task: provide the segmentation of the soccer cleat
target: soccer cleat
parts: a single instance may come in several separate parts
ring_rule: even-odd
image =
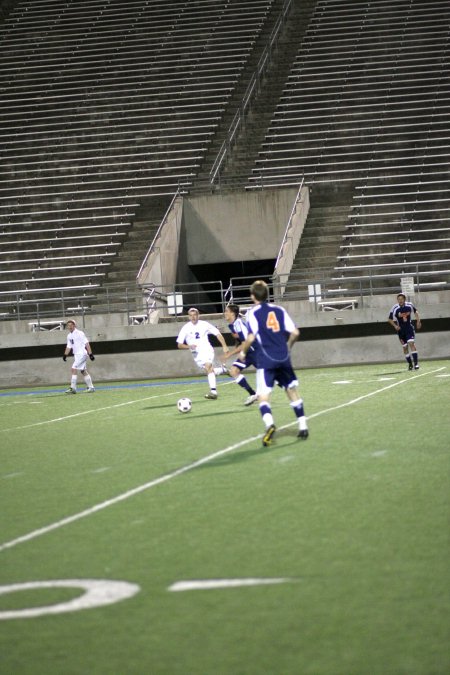
[[[205,399],[215,400],[218,398],[218,394],[214,392],[211,391],[211,392],[205,395]]]
[[[262,440],[263,446],[267,447],[267,446],[271,445],[272,441],[272,438],[276,430],[276,429],[275,425],[272,425],[267,428]]]
[[[224,364],[223,366],[222,364],[222,373],[230,377],[231,377],[231,375],[228,367]]]
[[[411,364],[408,365],[408,370],[411,371],[413,370],[413,365]]]
[[[91,393],[95,392],[95,388],[93,387],[89,387],[91,388],[86,388],[84,391],[84,393]]]
[[[419,369],[419,365],[417,363],[414,367],[415,370],[418,370]]]
[[[244,403],[245,406],[249,406],[258,400],[258,396],[255,394],[252,395],[248,396]]]
[[[308,438],[309,434],[309,430],[307,429],[303,429],[298,432],[298,437],[306,440]]]
[[[69,389],[64,392],[64,393],[69,394],[75,394],[77,393],[76,390],[71,387]]]

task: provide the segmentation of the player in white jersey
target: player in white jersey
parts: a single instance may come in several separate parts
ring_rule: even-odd
[[[86,385],[86,392],[91,393],[95,391],[91,377],[86,368],[86,364],[88,357],[93,361],[95,359],[89,342],[84,332],[76,328],[76,322],[73,320],[69,320],[66,325],[69,331],[65,350],[63,356],[63,360],[66,361],[68,355],[72,352],[74,359],[71,370],[71,381],[70,388],[64,393],[73,394],[77,394],[77,382],[78,370],[83,375]]]
[[[206,371],[210,388],[210,392],[204,396],[208,399],[217,399],[216,375],[228,372],[226,367],[224,366],[214,368],[214,364],[215,354],[214,349],[209,340],[209,335],[214,335],[222,346],[224,354],[228,355],[229,349],[221,332],[209,322],[199,319],[199,311],[195,307],[188,310],[189,321],[181,328],[177,338],[177,345],[179,349],[189,349],[193,356],[194,360],[198,367]]]

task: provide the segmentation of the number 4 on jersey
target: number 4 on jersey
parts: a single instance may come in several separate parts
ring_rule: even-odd
[[[276,316],[275,312],[271,311],[268,314],[266,322],[266,327],[270,330],[274,332],[279,332],[280,330],[280,325]]]

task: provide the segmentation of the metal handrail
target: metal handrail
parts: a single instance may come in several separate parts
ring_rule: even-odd
[[[300,200],[301,191],[303,187],[304,183],[304,177],[302,177],[295,199],[285,230],[276,261],[275,266],[275,270],[276,270],[280,261],[282,254],[283,249],[286,242],[288,238],[288,233],[292,223],[292,220],[294,216],[296,211],[297,205]]]
[[[164,226],[169,214],[171,211],[177,198],[180,196],[181,192],[180,193],[179,187],[176,192],[173,196],[169,206],[167,209],[151,243],[145,255],[142,263],[136,276],[137,281],[139,279],[141,274],[145,268],[147,264],[149,258],[151,254],[155,248],[155,243],[160,236],[163,226]]]
[[[90,316],[96,314],[126,314],[135,311],[146,311],[148,307],[143,292],[152,288],[151,310],[167,311],[167,294],[179,293],[183,295],[185,305],[200,304],[202,313],[223,311],[228,302],[251,305],[250,286],[256,275],[231,278],[228,287],[224,289],[221,281],[197,283],[183,283],[167,286],[128,287],[120,283],[109,284],[100,289],[107,294],[102,308],[98,307],[97,288],[88,289],[58,288],[39,291],[6,292],[0,290],[0,321],[29,319],[36,320],[57,316],[61,319],[74,315]],[[417,263],[395,273],[378,270],[348,277],[339,277],[334,269],[327,268],[283,275],[261,275],[268,284],[271,294],[279,302],[278,289],[280,284],[284,285],[283,301],[309,299],[308,286],[320,285],[320,293],[323,298],[359,296],[363,297],[390,293],[400,290],[400,278],[409,275],[414,276],[414,287],[418,293],[433,290],[450,290],[450,267],[439,272],[423,269]]]
[[[272,31],[267,44],[260,58],[242,99],[241,103],[229,127],[226,138],[223,142],[217,154],[210,171],[210,183],[213,185],[219,172],[230,149],[232,141],[241,125],[253,96],[253,94],[262,74],[265,70],[274,44],[278,37],[287,15],[293,0],[285,0],[284,4],[279,17]]]

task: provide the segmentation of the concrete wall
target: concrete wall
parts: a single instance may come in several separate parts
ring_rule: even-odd
[[[195,265],[276,258],[280,247],[297,192],[295,188],[258,191],[237,191],[230,194],[207,195],[185,199],[184,206],[183,219],[187,234],[187,256],[188,264]]]
[[[404,368],[405,363],[398,339],[394,335],[372,337],[329,340],[299,341],[292,350],[292,359],[294,367],[298,369],[336,365],[350,365],[366,363],[392,363]],[[151,351],[126,354],[97,356],[94,363],[89,362],[88,367],[96,383],[120,380],[139,380],[171,377],[204,376],[195,366],[188,351],[175,349],[171,351]],[[65,364],[59,356],[51,359],[29,359],[17,361],[6,361],[1,364],[0,388],[6,388],[35,385],[68,385],[70,378],[70,358]],[[417,341],[419,355],[422,360],[433,359],[450,359],[449,339],[450,332],[437,332],[428,334],[424,332]],[[65,341],[61,341],[61,356]]]
[[[162,377],[181,377],[201,374],[195,366],[189,353],[176,349],[176,336],[185,319],[172,323],[132,326],[125,325],[126,317],[115,315],[85,317],[84,329],[92,343],[97,356],[95,363],[88,363],[95,382],[134,379],[152,379]],[[332,312],[313,312],[308,304],[286,302],[286,307],[304,333],[291,352],[295,368],[303,368],[361,363],[391,362],[404,367],[402,351],[396,334],[387,327],[387,333],[356,337],[336,338],[334,328],[337,324],[356,334],[362,324],[384,329],[392,298],[373,298],[373,306],[352,311]],[[70,372],[70,360],[64,364],[61,357],[65,346],[66,331],[32,333],[27,322],[1,322],[0,327],[0,349],[4,349],[0,372],[0,387],[60,384],[68,384]],[[417,345],[421,359],[450,359],[450,302],[439,302],[444,294],[429,294],[425,303],[423,297],[420,309],[424,324],[423,330],[417,333]],[[101,354],[102,343],[122,343],[128,341],[129,353]],[[306,330],[320,327],[322,336],[326,336],[329,327],[330,339],[305,339]],[[20,359],[7,358],[8,349],[28,348],[28,358]],[[439,319],[446,325],[444,330],[427,332],[427,321]],[[225,332],[229,332],[221,315],[209,319]],[[38,358],[38,354],[46,349],[52,349],[55,355],[51,358]],[[157,345],[164,338],[170,349],[153,349],[152,342]],[[37,355],[33,359],[33,349]]]

